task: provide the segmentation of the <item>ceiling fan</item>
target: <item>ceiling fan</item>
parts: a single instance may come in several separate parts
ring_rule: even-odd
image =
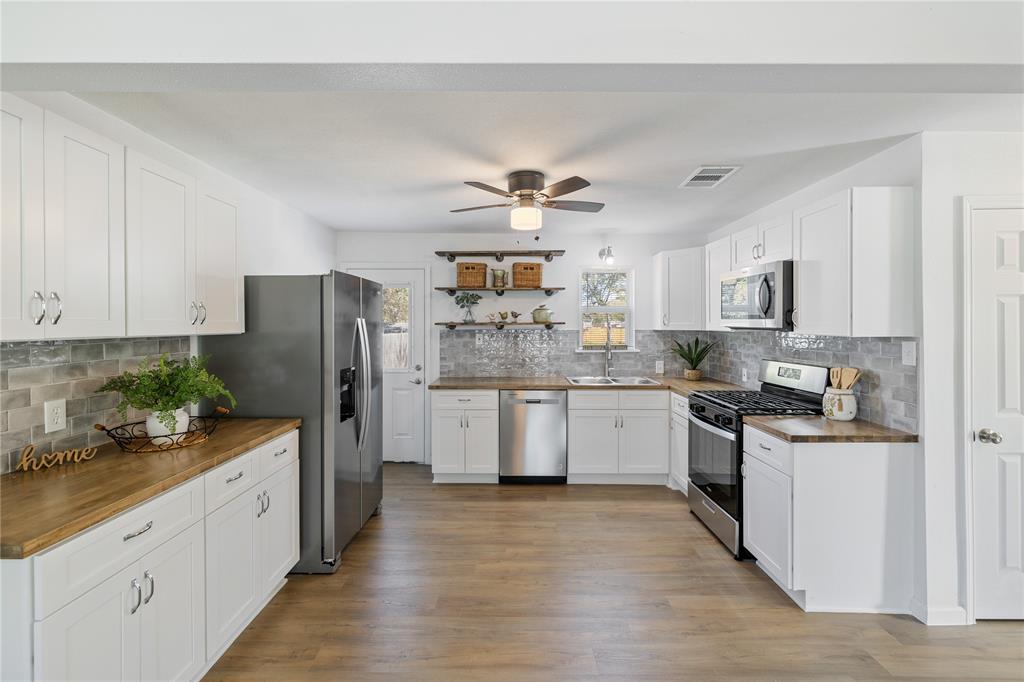
[[[511,208],[511,228],[518,230],[536,230],[542,227],[541,208],[596,213],[604,207],[603,203],[583,201],[562,201],[554,199],[590,186],[588,181],[578,176],[574,176],[547,186],[543,172],[529,170],[521,170],[508,173],[508,191],[479,182],[467,181],[465,184],[508,198],[508,202],[451,210],[456,213],[492,208]]]

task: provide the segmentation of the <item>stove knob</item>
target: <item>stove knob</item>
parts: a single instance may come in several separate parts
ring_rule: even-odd
[[[728,416],[722,416],[722,417],[719,423],[724,426],[732,426],[733,422],[733,418]]]
[[[692,405],[690,409],[693,412],[697,414],[703,414],[706,410],[705,406],[697,404],[699,405]]]

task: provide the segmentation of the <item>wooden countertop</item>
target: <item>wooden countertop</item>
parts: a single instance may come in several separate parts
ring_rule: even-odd
[[[830,420],[820,416],[744,416],[743,420],[745,424],[788,442],[799,443],[916,443],[919,436],[862,420],[845,422]]]
[[[28,557],[158,495],[262,444],[299,427],[301,419],[224,419],[210,439],[201,445],[161,453],[143,454],[124,453],[112,442],[101,447],[93,460],[30,472],[13,472],[0,477],[0,559],[19,559]]]
[[[565,377],[444,377],[436,380],[427,387],[432,390],[562,390],[566,389],[577,390],[671,390],[685,397],[697,390],[732,390],[742,388],[735,385],[710,379],[691,381],[676,377],[654,376],[650,378],[661,383],[657,385],[615,385],[577,386],[569,383]]]

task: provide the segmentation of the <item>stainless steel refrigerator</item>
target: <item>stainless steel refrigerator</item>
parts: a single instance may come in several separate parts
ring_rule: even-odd
[[[239,402],[232,417],[301,417],[300,438],[301,553],[293,572],[326,574],[336,570],[340,554],[371,516],[380,511],[383,482],[382,447],[382,285],[334,270],[326,275],[294,276],[249,276],[245,278],[245,334],[198,337],[199,353],[210,355],[209,370],[221,378]]]

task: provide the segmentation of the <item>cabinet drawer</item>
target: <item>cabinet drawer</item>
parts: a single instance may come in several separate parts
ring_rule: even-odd
[[[675,393],[671,393],[671,409],[674,414],[687,418],[689,413],[688,404],[688,399]]]
[[[40,620],[102,582],[162,543],[203,518],[205,506],[203,481],[197,478],[152,499],[35,557],[34,564],[35,619]]]
[[[258,448],[217,467],[204,475],[207,514],[233,499],[256,483],[259,477],[257,456],[261,450]]]
[[[743,451],[756,457],[783,473],[792,476],[793,463],[792,448],[791,444],[748,426],[744,426],[743,435]]]
[[[262,446],[257,450],[258,470],[257,478],[261,480],[298,459],[298,431],[293,431]]]
[[[432,409],[498,409],[498,391],[477,390],[479,391],[435,391],[432,395]]]
[[[670,392],[663,390],[628,390],[619,392],[619,410],[668,410],[670,403],[669,398]]]
[[[597,410],[619,410],[619,391],[592,390],[570,390],[568,393],[568,409]]]

